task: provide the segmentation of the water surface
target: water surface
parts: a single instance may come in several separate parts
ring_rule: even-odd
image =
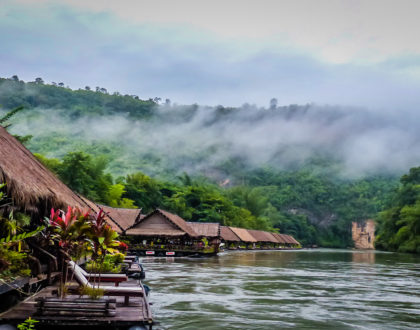
[[[321,249],[317,250],[285,251],[237,251],[221,253],[218,257],[201,259],[183,258],[159,258],[143,259],[147,276],[145,281],[152,289],[150,300],[155,317],[160,324],[156,329],[342,329],[420,329],[420,257],[412,255],[369,251],[333,250]]]

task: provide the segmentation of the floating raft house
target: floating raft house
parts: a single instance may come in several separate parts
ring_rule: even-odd
[[[225,243],[225,246],[227,249],[234,250],[238,248],[241,242],[241,239],[234,232],[231,228],[232,227],[225,226],[221,226],[220,231],[221,240]]]

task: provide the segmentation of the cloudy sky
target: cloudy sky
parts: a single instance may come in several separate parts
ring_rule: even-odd
[[[420,19],[420,0],[347,0],[238,0],[159,0],[107,1],[65,0],[61,1],[25,0],[0,0],[0,77],[9,77],[15,74],[27,82],[41,76],[46,82],[63,82],[73,88],[102,86],[111,91],[138,95],[142,98],[157,97],[168,98],[177,103],[240,105],[246,102],[266,106],[272,97],[278,98],[279,104],[304,103],[353,105],[381,109],[414,109],[420,106]]]

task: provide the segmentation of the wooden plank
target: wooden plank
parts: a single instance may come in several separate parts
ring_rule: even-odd
[[[37,308],[37,303],[36,299],[39,297],[48,297],[48,299],[55,299],[60,300],[60,298],[54,298],[51,293],[58,288],[51,286],[41,290],[41,291],[27,299],[8,311],[0,314],[0,319],[7,322],[15,323],[22,322],[30,316],[35,318],[43,324],[52,326],[65,325],[70,326],[89,325],[103,327],[127,327],[140,324],[149,325],[153,324],[153,317],[148,303],[146,297],[131,297],[129,306],[125,306],[123,297],[110,298],[115,300],[115,315],[101,315],[96,316],[78,315],[77,317],[70,315],[45,315],[39,316],[35,315]],[[133,280],[129,280],[124,287],[138,287],[137,281]],[[89,301],[91,299],[81,298],[76,295],[71,295],[64,299],[84,299]]]

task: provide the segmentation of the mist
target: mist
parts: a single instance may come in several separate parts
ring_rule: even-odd
[[[90,116],[74,119],[62,109],[31,109],[21,114],[15,121],[11,131],[21,135],[30,134],[34,136],[28,146],[34,152],[41,152],[47,156],[60,158],[68,151],[83,150],[93,155],[105,155],[109,161],[109,171],[118,176],[141,170],[151,175],[173,175],[185,172],[192,174],[211,176],[221,179],[227,175],[223,170],[225,163],[253,168],[268,166],[280,169],[298,169],[311,159],[320,157],[332,159],[340,165],[340,174],[347,177],[358,177],[367,175],[390,173],[397,175],[420,163],[420,133],[418,129],[420,122],[415,110],[393,111],[382,111],[358,108],[310,104],[301,106],[294,105],[266,108],[248,105],[237,108],[162,105],[157,107],[153,116],[145,120],[134,120],[127,115]]]

